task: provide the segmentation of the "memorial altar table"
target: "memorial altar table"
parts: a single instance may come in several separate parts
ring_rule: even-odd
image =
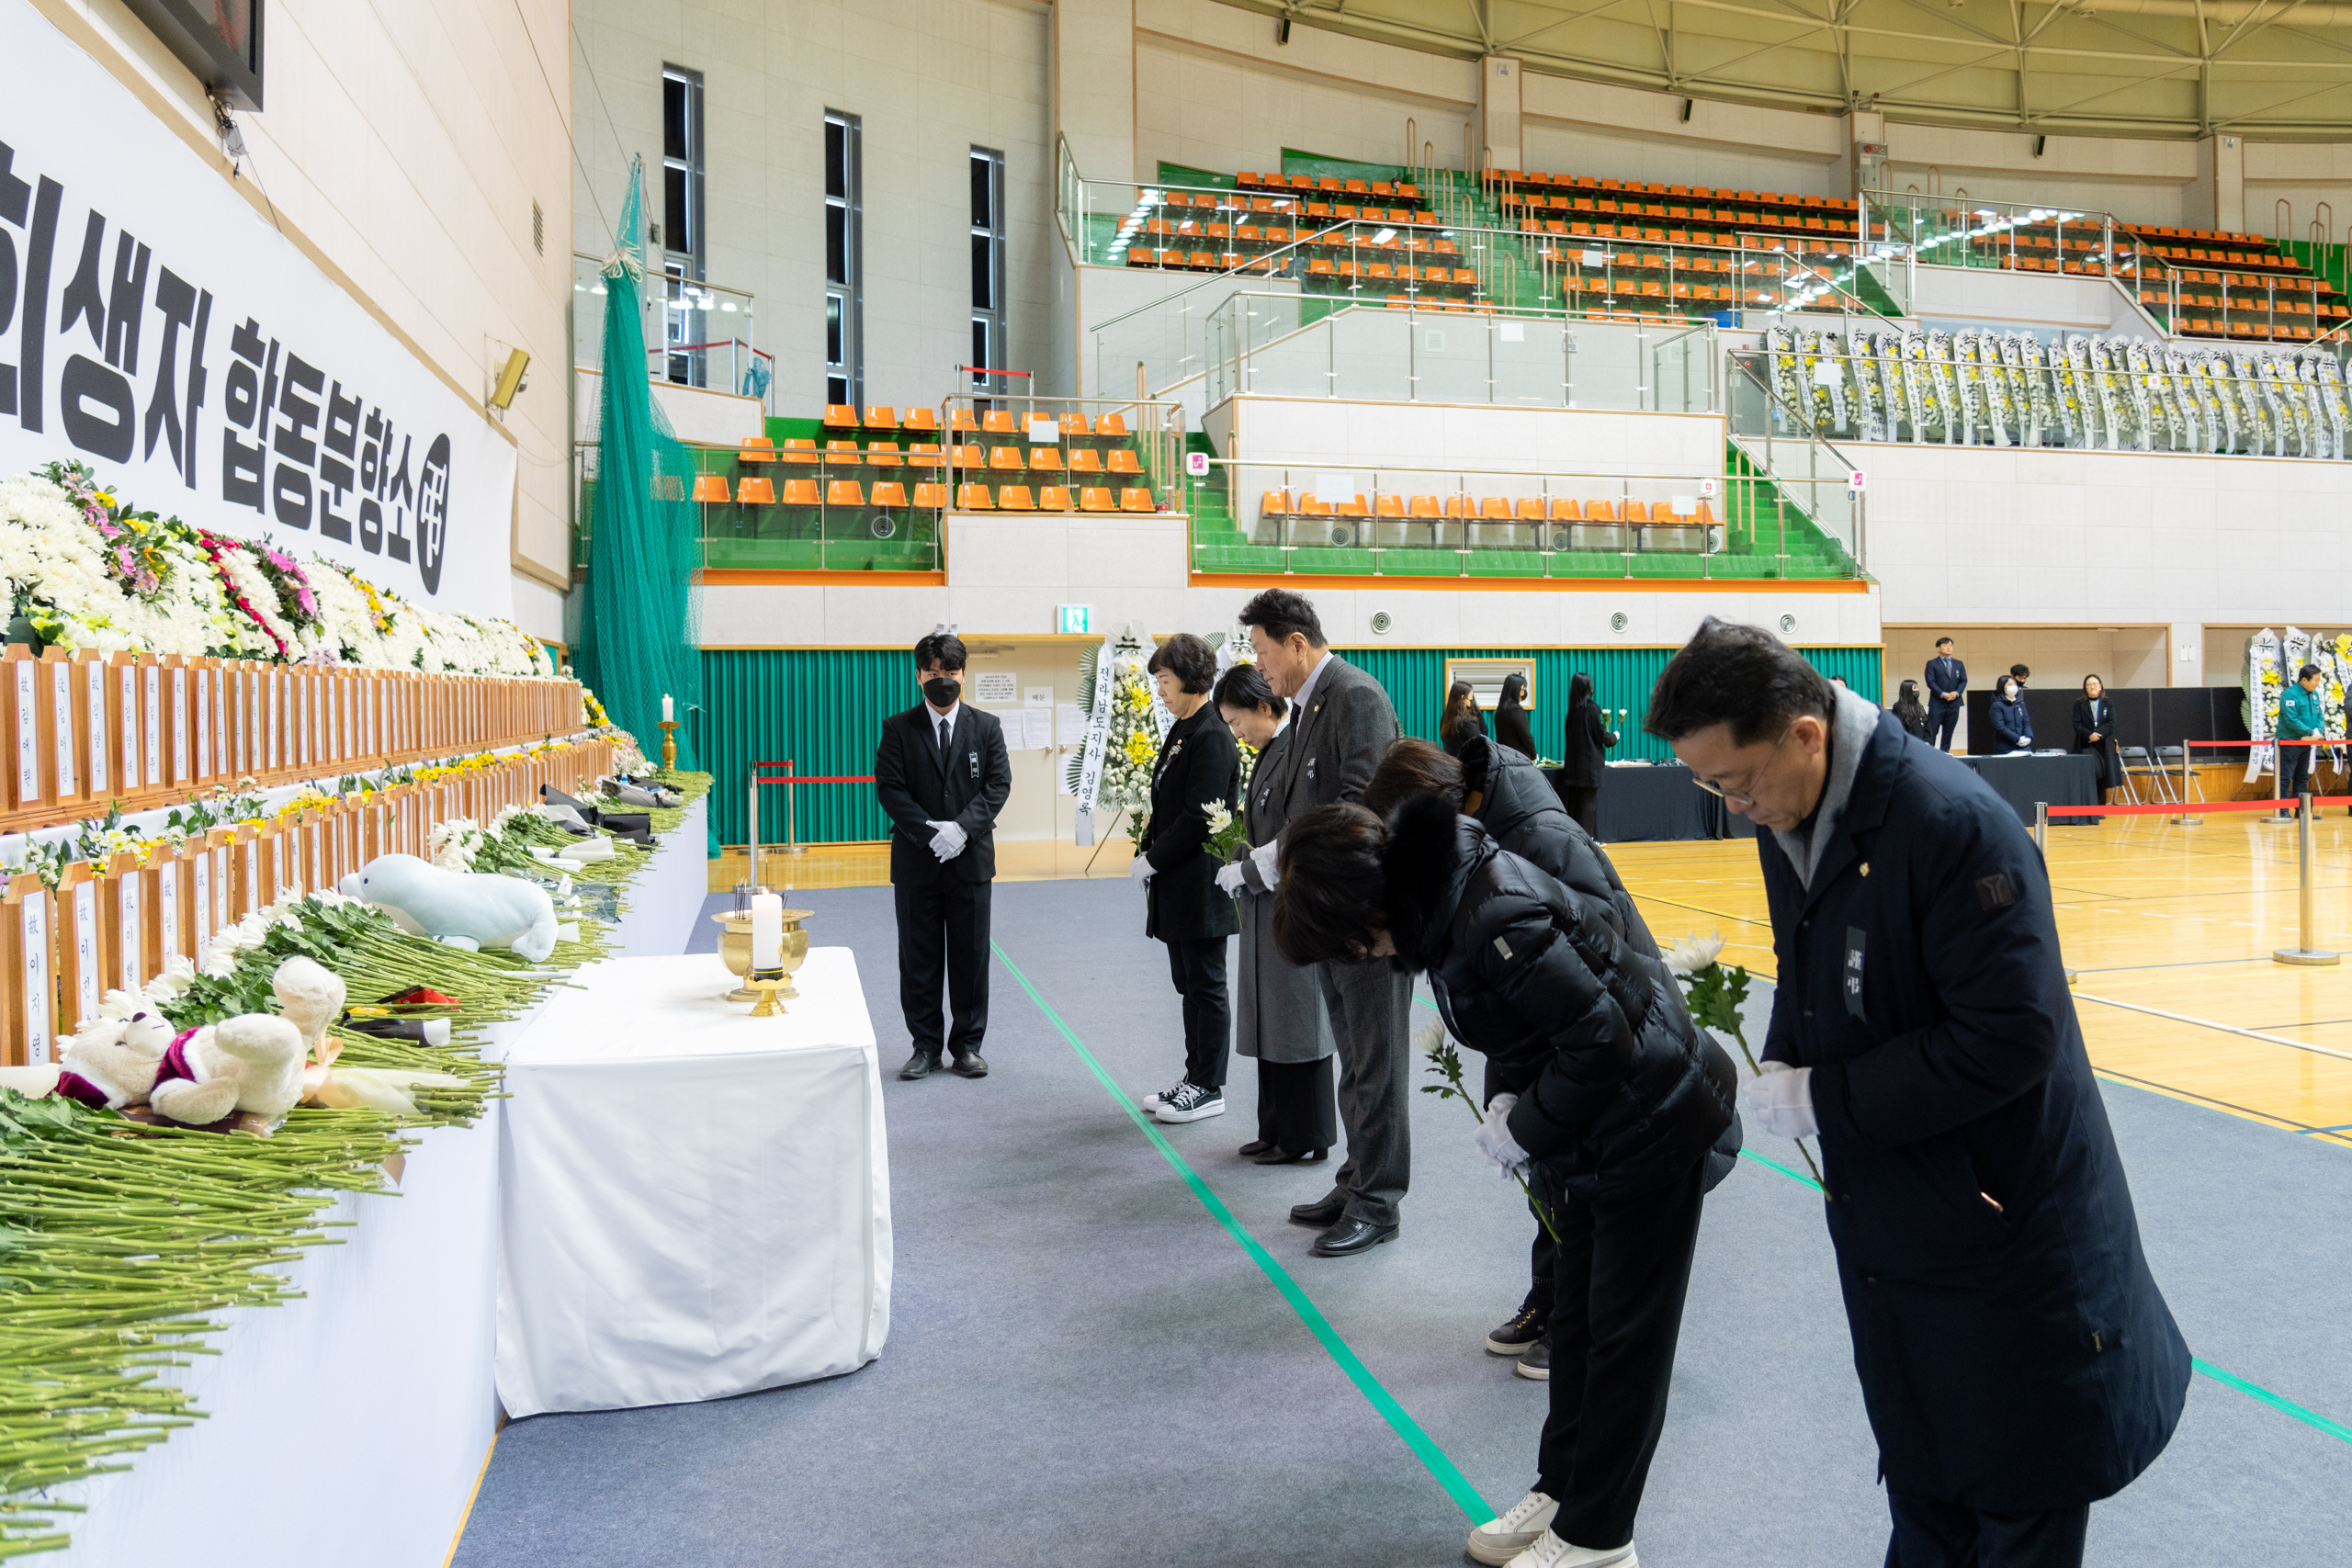
[[[887,1339],[892,1255],[886,1135],[875,1039],[851,949],[810,949],[783,1017],[753,1019],[749,1005],[718,999],[736,981],[715,954],[614,960],[584,967],[511,1046],[500,1143],[502,1229],[496,1387],[510,1416],[716,1399],[852,1371],[873,1359]]]

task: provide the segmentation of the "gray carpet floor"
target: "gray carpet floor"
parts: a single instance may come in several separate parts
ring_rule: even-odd
[[[1458,1563],[1471,1518],[1125,1112],[1002,963],[993,967],[988,1079],[895,1080],[903,1053],[889,889],[804,893],[815,942],[853,947],[882,1047],[897,1247],[891,1337],[879,1360],[850,1376],[710,1404],[525,1420],[503,1431],[455,1559],[460,1568],[713,1568],[783,1564],[1420,1565]],[[1650,1480],[1636,1542],[1650,1565],[1879,1563],[1885,1517],[1816,1195],[1766,1166],[1747,1160],[1708,1201],[1665,1437]],[[1530,1483],[1545,1390],[1482,1351],[1483,1335],[1521,1300],[1532,1221],[1470,1147],[1471,1114],[1460,1102],[1416,1096],[1414,1178],[1399,1240],[1359,1259],[1316,1260],[1284,1211],[1327,1190],[1331,1166],[1256,1168],[1234,1154],[1254,1133],[1254,1064],[1236,1061],[1227,1115],[1164,1131],[1168,1142],[1294,1279],[1419,1430],[1492,1506],[1508,1506]],[[2352,1421],[2352,1163],[2341,1150],[2131,1088],[2105,1086],[2158,1277],[2199,1357],[2338,1422]],[[2094,1509],[2088,1561],[2104,1565],[2324,1562],[2352,1536],[2352,1444],[2200,1374],[2172,1448],[2131,1490]],[[1161,946],[1142,938],[1139,899],[1125,882],[1003,884],[994,891],[997,944],[1131,1100],[1180,1076],[1181,1028]],[[1796,1166],[1788,1145],[1755,1138],[1759,1151]]]

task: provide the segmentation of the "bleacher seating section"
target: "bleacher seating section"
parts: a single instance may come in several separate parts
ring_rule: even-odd
[[[705,470],[695,479],[692,499],[703,503],[712,565],[767,563],[798,559],[795,546],[830,540],[910,541],[929,537],[930,519],[944,510],[1148,513],[1159,510],[1135,435],[1119,414],[1062,416],[1055,441],[1035,442],[1023,419],[1009,412],[954,412],[944,441],[933,410],[831,405],[821,423],[821,437],[752,437],[735,450],[704,449]]]
[[[1703,498],[1688,513],[1678,513],[1671,502],[1496,495],[1384,493],[1334,503],[1278,490],[1262,492],[1252,543],[1294,546],[1301,539],[1342,548],[1359,545],[1385,548],[1702,551],[1721,543],[1720,520]]]
[[[1858,241],[1859,204],[1850,199],[1488,168],[1477,177],[1476,218],[1524,236],[1521,257],[1485,257],[1488,271],[1514,260],[1540,271],[1566,307],[1589,312],[1673,320],[1803,302],[1802,290],[1755,276],[1752,254],[1767,250],[1796,268],[1851,275]],[[1164,189],[1124,253],[1126,265],[1201,272],[1296,271],[1305,292],[1419,309],[1492,310],[1492,289],[1413,184],[1242,172],[1230,191]],[[2352,319],[2352,305],[2290,254],[2260,236],[2180,229],[2117,227],[2111,267],[2157,319],[2183,335],[2304,343]],[[2002,226],[1994,242],[1937,250],[1937,262],[2094,276],[2110,271],[2107,237],[2098,225],[2055,213],[2046,220]],[[2178,320],[2173,316],[2166,266],[2179,274]],[[1945,216],[1964,229],[1969,215],[1957,208]]]

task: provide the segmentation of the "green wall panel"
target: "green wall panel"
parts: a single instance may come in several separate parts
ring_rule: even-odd
[[[714,841],[737,844],[746,841],[746,784],[751,761],[794,760],[803,776],[871,773],[882,719],[918,701],[909,654],[901,649],[705,649],[705,704],[696,738],[717,782],[710,802]],[[1535,735],[1546,756],[1559,756],[1569,678],[1578,670],[1591,673],[1602,706],[1631,710],[1614,758],[1662,760],[1670,755],[1664,744],[1639,732],[1650,688],[1674,650],[1663,648],[1544,649],[1367,647],[1336,650],[1379,679],[1396,704],[1406,732],[1435,740],[1448,658],[1531,657],[1536,664]],[[799,789],[797,833],[804,843],[880,840],[889,831],[870,784],[807,785]],[[1881,650],[1875,648],[1801,648],[1814,665],[1867,695],[1880,691]],[[761,841],[782,842],[786,833],[784,791],[763,790]]]

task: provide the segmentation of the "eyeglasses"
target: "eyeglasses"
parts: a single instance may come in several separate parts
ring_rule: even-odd
[[[1756,805],[1755,796],[1749,793],[1727,789],[1693,773],[1693,781],[1699,787],[1744,809]],[[1793,732],[1793,720],[1774,746],[1766,761],[1756,769],[1749,781],[1749,789],[1762,779]]]

